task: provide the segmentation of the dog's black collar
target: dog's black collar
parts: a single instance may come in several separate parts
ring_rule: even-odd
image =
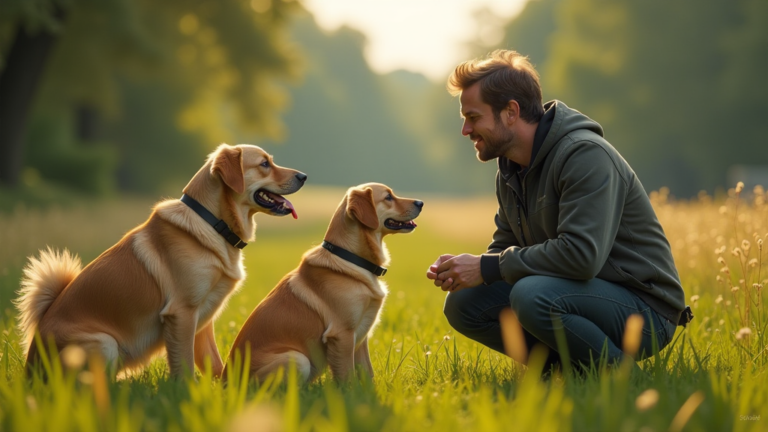
[[[240,237],[235,234],[224,221],[217,218],[201,204],[190,196],[183,194],[180,200],[189,207],[209,224],[229,243],[233,246],[239,249],[243,249],[248,244],[241,240]]]
[[[387,269],[379,266],[349,251],[324,240],[322,244],[322,247],[339,257],[347,261],[365,269],[377,276],[383,276],[387,273]]]

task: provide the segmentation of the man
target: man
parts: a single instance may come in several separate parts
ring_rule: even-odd
[[[670,342],[684,310],[684,295],[668,242],[643,187],[630,166],[604,138],[601,125],[557,100],[543,104],[537,72],[525,57],[513,51],[497,50],[486,58],[460,63],[448,79],[448,90],[461,98],[462,134],[473,140],[479,161],[498,159],[496,190],[499,208],[495,217],[496,231],[485,255],[441,255],[429,269],[426,276],[448,293],[444,310],[449,323],[462,334],[500,352],[504,352],[499,319],[501,310],[511,307],[520,322],[529,351],[538,342],[549,348],[548,366],[559,364],[557,333],[563,332],[571,362],[583,366],[598,361],[605,346],[609,362],[619,362],[625,355],[620,348],[627,318],[638,313],[644,318],[639,357],[651,355],[654,337],[660,350]]]

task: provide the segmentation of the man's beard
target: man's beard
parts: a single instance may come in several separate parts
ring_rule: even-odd
[[[474,142],[479,137],[483,139],[484,148],[478,149],[477,156],[478,160],[482,162],[486,162],[497,158],[504,155],[510,148],[515,137],[515,133],[503,127],[499,121],[495,121],[494,130],[490,132],[487,136],[480,134],[471,134],[470,139]]]

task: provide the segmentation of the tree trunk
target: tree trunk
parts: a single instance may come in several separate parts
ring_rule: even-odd
[[[14,187],[18,182],[23,162],[24,153],[23,148],[28,120],[34,97],[47,61],[57,36],[52,33],[42,30],[35,34],[29,34],[27,30],[19,25],[4,68],[0,73],[0,183]],[[57,10],[56,17],[60,18],[63,14]]]

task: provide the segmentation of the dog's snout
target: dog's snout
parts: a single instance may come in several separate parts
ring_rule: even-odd
[[[308,177],[306,174],[300,172],[295,175],[295,177],[302,183],[304,183]]]
[[[420,209],[422,208],[424,204],[423,201],[416,201],[415,200],[414,205]]]

